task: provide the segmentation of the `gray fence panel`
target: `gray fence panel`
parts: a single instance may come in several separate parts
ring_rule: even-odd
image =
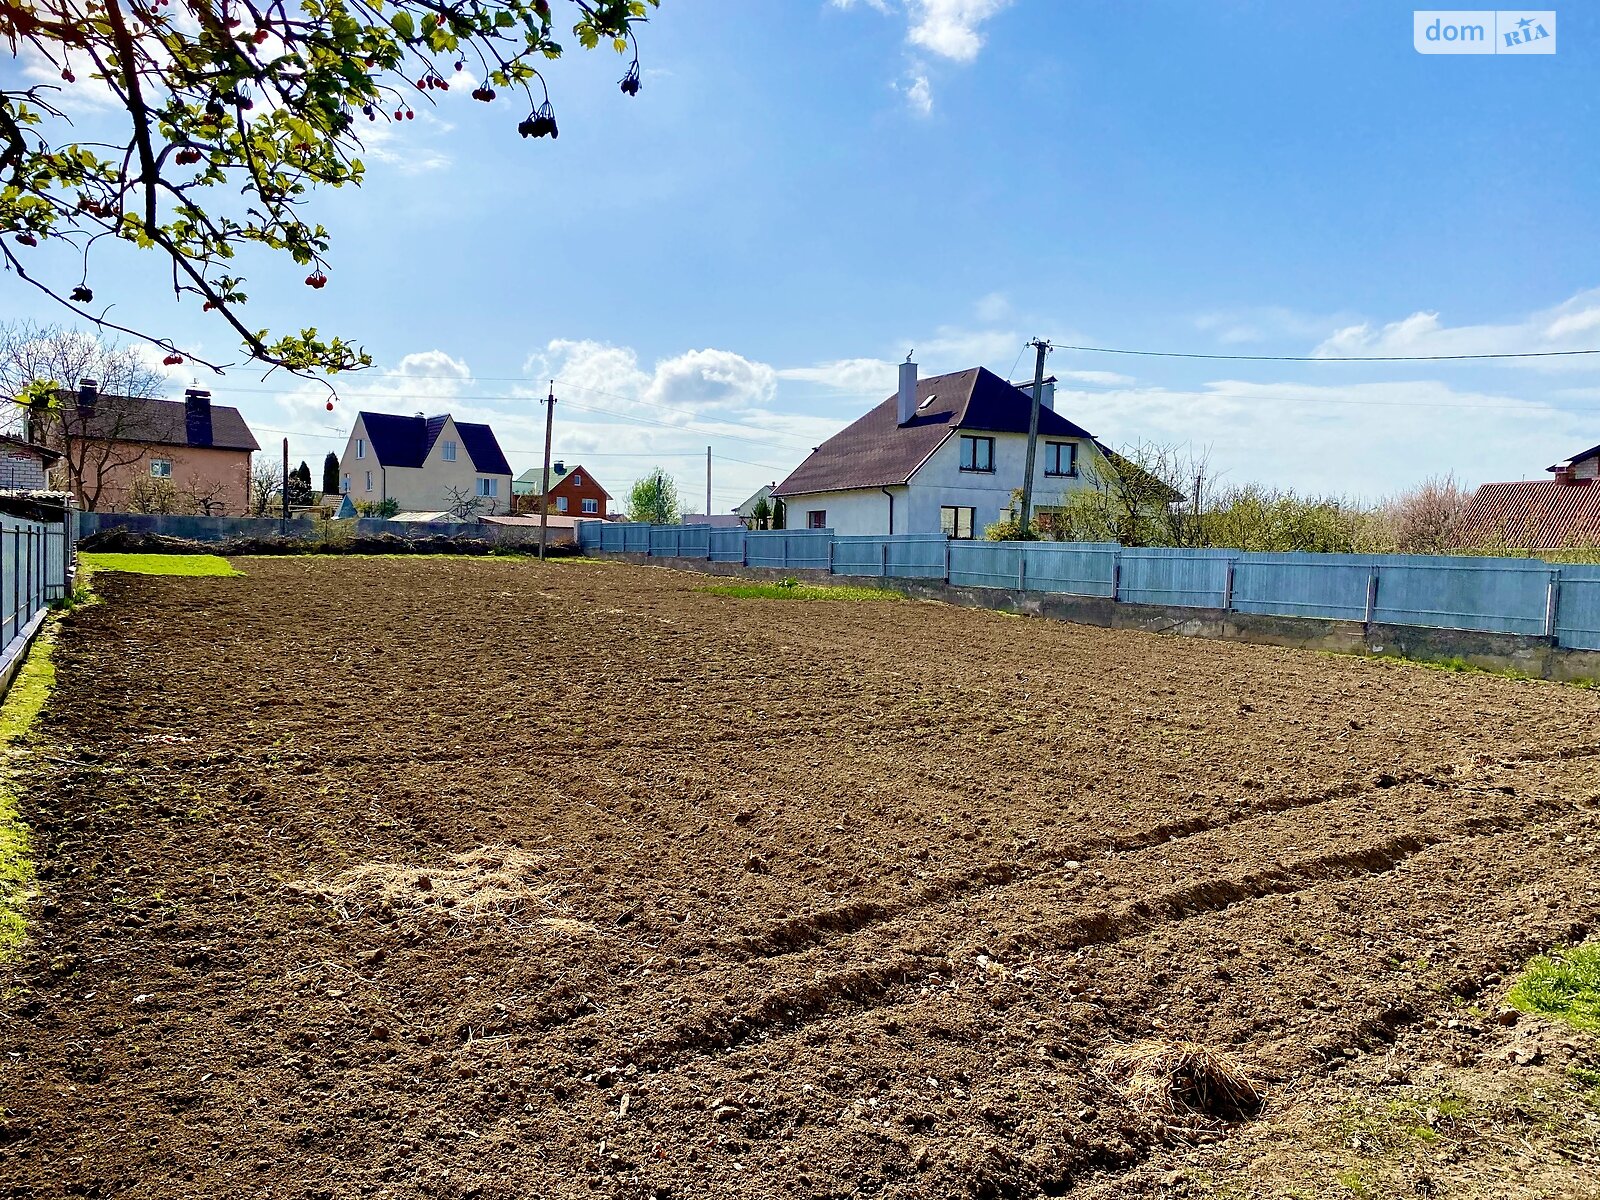
[[[69,555],[67,526],[60,524],[48,524],[3,514],[0,518],[0,650],[8,647],[34,617],[52,601],[65,596]]]
[[[745,541],[747,566],[784,569],[789,566],[786,553],[787,543],[787,534],[781,531],[752,531],[747,533]]]
[[[1366,618],[1367,593],[1375,561],[1371,556],[1335,554],[1290,553],[1286,554],[1242,553],[1235,562],[1231,609],[1239,612],[1362,621]]]
[[[1536,635],[1545,634],[1550,583],[1559,572],[1543,562],[1465,557],[1385,556],[1378,560],[1379,576],[1374,622]]]
[[[1560,568],[1556,639],[1558,645],[1575,649],[1600,650],[1600,565],[1567,565]]]
[[[686,525],[679,527],[677,554],[680,557],[690,557],[704,559],[710,557],[710,551],[712,527],[708,525]]]
[[[1090,596],[1109,597],[1113,595],[1116,564],[1121,547],[1115,543],[1041,543],[1023,543],[1024,573],[1027,588],[1048,592]]]
[[[885,543],[888,567],[887,574],[894,577],[943,579],[946,571],[946,555],[949,539],[942,534],[932,535],[898,535],[888,538]]]
[[[651,556],[671,557],[679,554],[682,526],[652,525],[648,528],[648,549]]]
[[[884,537],[851,535],[836,537],[833,542],[832,572],[838,575],[869,576],[882,577],[886,572],[888,539]]]
[[[713,561],[726,562],[742,562],[744,555],[744,540],[746,531],[742,529],[720,528],[711,528],[709,535],[709,556]]]
[[[621,526],[623,534],[623,552],[646,554],[651,551],[651,525],[639,523],[629,523]]]
[[[1228,550],[1142,548],[1124,550],[1120,557],[1120,580],[1117,598],[1126,602],[1185,607],[1224,608],[1226,601],[1229,563],[1239,552]]]
[[[1027,543],[1006,542],[951,541],[949,549],[950,557],[949,581],[952,585],[1000,588],[1018,588],[1022,583],[1022,552]]]
[[[831,530],[808,530],[804,531],[788,531],[784,534],[786,545],[786,567],[793,569],[827,570],[830,566],[831,550],[834,537]]]

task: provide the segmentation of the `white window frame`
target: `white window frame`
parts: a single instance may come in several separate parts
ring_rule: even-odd
[[[599,506],[598,500],[593,498],[586,498],[582,500],[582,511],[584,514],[597,515]]]
[[[150,477],[160,479],[170,479],[172,475],[172,460],[168,458],[152,458],[150,462]]]
[[[456,461],[457,455],[457,442],[448,440],[443,443],[442,452],[442,456],[443,460],[452,462]]]
[[[580,473],[573,476],[574,486],[579,487],[583,486],[583,479]]]
[[[558,496],[556,499],[556,512],[565,514],[568,510],[568,499],[564,496]]]
[[[481,498],[496,498],[498,494],[498,479],[480,477],[477,481],[477,495]]]
[[[366,444],[364,439],[358,438],[356,441],[356,455],[357,459],[364,459],[366,456]]]

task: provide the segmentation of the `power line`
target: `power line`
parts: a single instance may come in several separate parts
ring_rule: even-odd
[[[1595,355],[1600,353],[1600,349],[1464,354],[1424,355],[1322,356],[1238,355],[1145,350],[1061,344],[1054,347],[1058,350],[1119,355],[1220,361],[1326,363],[1339,362],[1421,362],[1522,359]]]

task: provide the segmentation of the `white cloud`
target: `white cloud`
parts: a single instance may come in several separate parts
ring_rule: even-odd
[[[1191,389],[1141,388],[1079,391],[1058,385],[1056,409],[1113,446],[1143,441],[1206,449],[1226,485],[1259,482],[1310,492],[1375,497],[1432,475],[1452,472],[1465,484],[1542,476],[1542,468],[1572,446],[1592,444],[1593,423],[1551,404],[1492,392],[1459,389],[1441,381],[1382,381],[1336,385],[1218,380]]]
[[[930,81],[925,73],[912,72],[909,77],[909,81],[901,89],[911,110],[921,116],[928,116],[932,113],[933,103]]]
[[[886,395],[896,387],[897,372],[895,363],[881,359],[863,357],[839,360],[808,367],[783,368],[777,373],[781,379],[807,382],[834,389],[844,394],[868,396],[873,395]]]
[[[1012,310],[1008,296],[999,292],[991,292],[978,300],[974,307],[975,316],[982,322],[991,323],[1003,320],[1009,316]]]
[[[1135,378],[1117,372],[1094,370],[1060,370],[1052,372],[1061,380],[1102,385],[1130,385],[1136,382]]]
[[[961,62],[970,62],[976,58],[983,44],[979,27],[1008,6],[1011,0],[907,0],[909,22],[908,41],[936,55]]]
[[[1370,321],[1349,325],[1335,332],[1316,347],[1317,356],[1441,355],[1509,353],[1600,348],[1600,288],[1583,291],[1560,304],[1511,323],[1452,326],[1445,324],[1438,312],[1424,311],[1375,327]],[[1506,360],[1512,365],[1582,369],[1600,369],[1600,362],[1581,358],[1562,360]]]

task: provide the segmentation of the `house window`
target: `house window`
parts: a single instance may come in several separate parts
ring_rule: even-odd
[[[444,461],[456,461],[457,449],[457,443],[453,441],[446,441],[443,445],[442,457]]]
[[[943,506],[941,510],[941,528],[946,537],[959,540],[971,540],[974,536],[975,507]]]
[[[1045,476],[1070,477],[1077,475],[1076,460],[1077,444],[1068,442],[1047,442],[1045,446]]]
[[[582,510],[584,514],[598,514],[598,499],[582,499]]]
[[[827,526],[825,510],[809,510],[807,513],[807,527],[811,529],[825,529]]]
[[[150,461],[150,477],[161,479],[169,479],[172,474],[172,463],[170,459],[157,458]]]
[[[583,485],[583,478],[580,473],[573,476],[575,486],[580,487]]]
[[[994,473],[994,438],[962,435],[960,449],[961,453],[960,471]]]
[[[556,504],[557,512],[565,514],[568,510],[568,501],[566,497],[562,496],[556,498]]]
[[[344,473],[342,479],[342,486],[341,491],[347,495],[351,489],[350,483],[351,477],[349,473]]]
[[[366,455],[366,448],[364,439],[356,439],[356,457],[359,459],[364,459]]]
[[[477,481],[477,496],[484,498],[489,498],[498,496],[498,479],[480,478]]]
[[[365,472],[365,489],[368,493],[372,491],[372,473],[370,470]]]

